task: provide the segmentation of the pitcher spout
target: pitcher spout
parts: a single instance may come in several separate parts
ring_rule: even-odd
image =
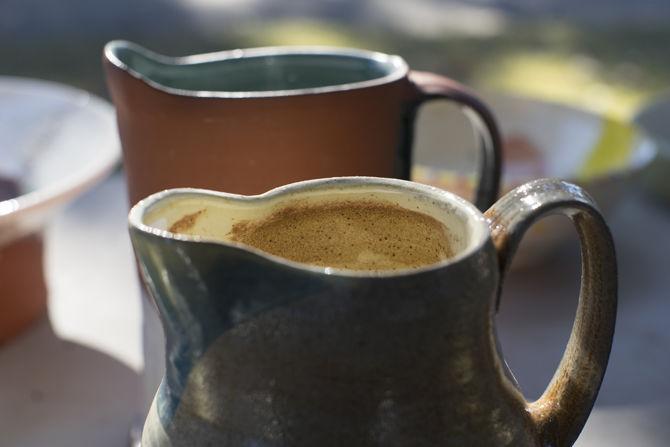
[[[103,62],[107,68],[115,68],[147,83],[156,87],[160,87],[162,83],[162,79],[176,64],[176,59],[162,55],[149,50],[135,43],[123,40],[114,40],[105,45],[103,53]]]
[[[156,305],[166,338],[166,371],[164,381],[160,389],[162,418],[171,419],[180,403],[192,371],[216,342],[237,327],[247,324],[259,315],[291,302],[319,295],[328,285],[327,277],[322,281],[313,273],[290,267],[241,247],[214,241],[200,241],[196,238],[179,237],[161,230],[161,222],[151,222],[154,226],[150,230],[140,224],[150,221],[142,210],[143,205],[141,201],[131,212],[130,235],[140,266],[143,278]]]

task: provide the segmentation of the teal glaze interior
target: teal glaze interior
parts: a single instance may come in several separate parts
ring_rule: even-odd
[[[392,73],[397,68],[389,61],[381,61],[362,56],[332,53],[316,54],[295,54],[253,55],[226,59],[199,61],[190,63],[171,63],[167,60],[156,59],[147,54],[122,46],[117,46],[114,50],[115,56],[124,64],[141,76],[165,87],[182,90],[239,92],[292,90],[309,89],[368,81],[384,77]]]

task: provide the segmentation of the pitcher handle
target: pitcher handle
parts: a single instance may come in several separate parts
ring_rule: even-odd
[[[551,214],[560,214],[568,216],[575,226],[580,239],[582,265],[581,282],[578,307],[571,334],[561,361],[551,381],[542,396],[536,401],[527,403],[527,409],[541,439],[542,445],[557,447],[567,447],[573,445],[584,425],[596,399],[607,366],[615,326],[617,299],[617,272],[615,252],[611,233],[591,197],[580,187],[563,181],[542,179],[520,186],[503,197],[485,214],[489,221],[492,238],[497,251],[502,279],[525,231],[538,219]]]
[[[493,114],[485,104],[468,88],[449,78],[433,73],[417,71],[410,71],[409,79],[416,89],[417,101],[415,107],[424,102],[437,99],[446,99],[459,103],[462,107],[465,114],[471,122],[479,139],[480,152],[479,181],[473,203],[482,211],[487,209],[497,200],[499,192],[502,166],[502,146],[500,132]]]

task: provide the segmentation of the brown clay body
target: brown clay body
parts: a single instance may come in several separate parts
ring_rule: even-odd
[[[306,179],[359,175],[409,179],[413,122],[416,110],[422,102],[440,98],[455,101],[474,113],[469,115],[481,140],[480,186],[476,203],[483,210],[497,199],[500,170],[500,139],[496,123],[487,107],[463,86],[442,76],[409,71],[402,58],[359,50],[312,48],[279,48],[241,50],[178,58],[166,58],[127,42],[112,42],[106,46],[103,61],[111,96],[116,108],[131,205],[146,196],[166,188],[193,187],[243,194],[257,194],[282,185]],[[247,72],[230,65],[238,61],[252,63],[258,58],[266,63]],[[270,81],[262,79],[255,84],[243,78],[265,70]],[[301,56],[306,62],[296,68],[283,60]],[[286,64],[285,73],[274,75],[276,61]],[[357,72],[375,66],[373,74],[362,75]],[[300,83],[291,79],[302,75],[309,79]],[[346,68],[356,64],[356,70]],[[286,89],[267,90],[271,87]]]

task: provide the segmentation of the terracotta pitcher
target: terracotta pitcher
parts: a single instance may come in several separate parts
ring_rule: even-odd
[[[410,71],[403,58],[364,50],[316,47],[277,47],[228,51],[177,58],[165,57],[128,42],[114,40],[105,47],[103,60],[112,99],[116,107],[131,204],[152,193],[171,187],[197,187],[244,194],[256,194],[281,185],[305,179],[352,175],[409,178],[412,158],[411,146],[413,121],[418,107],[426,101],[442,98],[461,104],[480,139],[480,181],[474,202],[484,210],[497,199],[500,173],[500,137],[494,118],[486,106],[468,89],[449,79],[435,74]]]
[[[167,188],[194,187],[244,194],[256,194],[295,181],[325,177],[355,175],[408,178],[412,160],[412,131],[415,114],[423,102],[443,98],[460,105],[472,123],[481,146],[478,156],[480,181],[475,203],[484,210],[497,199],[500,174],[500,139],[494,118],[487,107],[468,89],[443,76],[410,71],[403,58],[364,50],[316,47],[280,47],[238,50],[175,58],[159,55],[130,42],[114,41],[105,46],[103,60],[110,94],[116,108],[130,203]],[[148,406],[162,374],[162,340],[158,322],[148,300],[143,299],[146,406]],[[450,141],[444,141],[445,151],[450,149]]]
[[[167,340],[166,372],[144,426],[143,446],[374,447],[568,447],[575,441],[590,413],[606,368],[612,340],[616,310],[616,260],[609,230],[588,194],[575,185],[549,179],[529,183],[509,193],[483,215],[473,205],[448,192],[402,180],[354,177],[308,181],[282,187],[259,196],[244,196],[190,189],[167,190],[138,203],[130,212],[131,237],[147,284],[157,302]],[[581,240],[583,265],[580,296],[576,318],[563,360],[542,398],[528,403],[510,379],[497,346],[493,315],[505,271],[526,229],[536,220],[553,213],[565,214],[572,219]],[[429,215],[447,228],[452,242],[450,257],[428,264],[397,270],[360,270],[324,267],[290,260],[229,238],[230,230],[237,224],[274,216],[292,204],[372,203]],[[302,233],[295,240],[303,244],[333,236],[333,231]]]

